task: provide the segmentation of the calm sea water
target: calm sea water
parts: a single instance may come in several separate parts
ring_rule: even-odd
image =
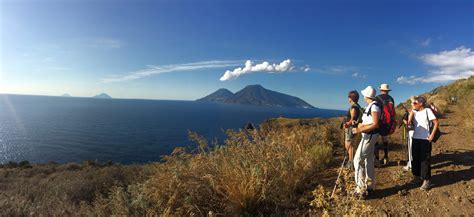
[[[0,163],[25,160],[36,163],[55,161],[60,163],[87,160],[112,161],[126,164],[131,163],[141,163],[159,160],[161,155],[168,154],[177,146],[193,146],[187,135],[188,130],[194,131],[209,139],[218,138],[221,142],[225,137],[221,129],[237,129],[244,126],[248,121],[257,124],[268,118],[281,116],[297,118],[328,117],[342,114],[341,111],[317,109],[302,109],[274,108],[251,106],[205,103],[189,101],[145,100],[107,99],[14,95],[0,94]]]

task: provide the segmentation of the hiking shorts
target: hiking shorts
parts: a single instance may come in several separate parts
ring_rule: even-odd
[[[345,143],[346,142],[352,142],[353,139],[355,135],[352,132],[352,128],[354,127],[350,126],[352,127],[344,128]]]

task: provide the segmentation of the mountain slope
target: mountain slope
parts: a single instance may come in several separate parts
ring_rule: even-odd
[[[250,85],[239,91],[225,101],[225,103],[229,103],[251,105],[266,106],[289,107],[310,108],[314,108],[313,106],[299,98],[267,89],[259,85]]]
[[[197,100],[195,101],[208,102],[223,102],[227,99],[233,96],[233,93],[227,89],[223,88],[222,88],[204,97]]]
[[[100,93],[102,94],[96,95],[92,98],[110,99],[112,98],[112,97],[105,93]]]

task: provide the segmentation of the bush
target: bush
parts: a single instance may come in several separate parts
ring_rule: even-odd
[[[156,166],[155,174],[144,185],[144,192],[157,214],[189,215],[193,214],[204,215],[210,212],[221,213],[228,215],[259,215],[276,211],[295,206],[298,193],[315,173],[329,163],[332,155],[332,148],[328,139],[331,131],[327,126],[319,125],[310,127],[298,125],[293,127],[282,127],[273,129],[269,131],[262,129],[250,131],[227,131],[228,137],[223,146],[217,146],[213,152],[206,152],[205,143],[200,140],[199,153],[195,155],[180,151],[175,155],[165,157],[165,163]]]

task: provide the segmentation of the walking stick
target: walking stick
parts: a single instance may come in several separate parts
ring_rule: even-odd
[[[338,182],[339,179],[342,172],[342,170],[345,164],[346,159],[348,154],[345,146],[345,142],[344,145],[344,157],[341,167],[340,167],[338,175],[336,180],[335,185],[331,194],[331,197],[332,199],[335,192]],[[344,130],[343,133],[344,135]]]
[[[342,172],[342,170],[344,166],[347,156],[345,154],[344,159],[341,166],[339,170],[339,173],[335,183],[335,185],[332,192],[331,197],[332,199],[335,192],[338,182],[339,179]]]

